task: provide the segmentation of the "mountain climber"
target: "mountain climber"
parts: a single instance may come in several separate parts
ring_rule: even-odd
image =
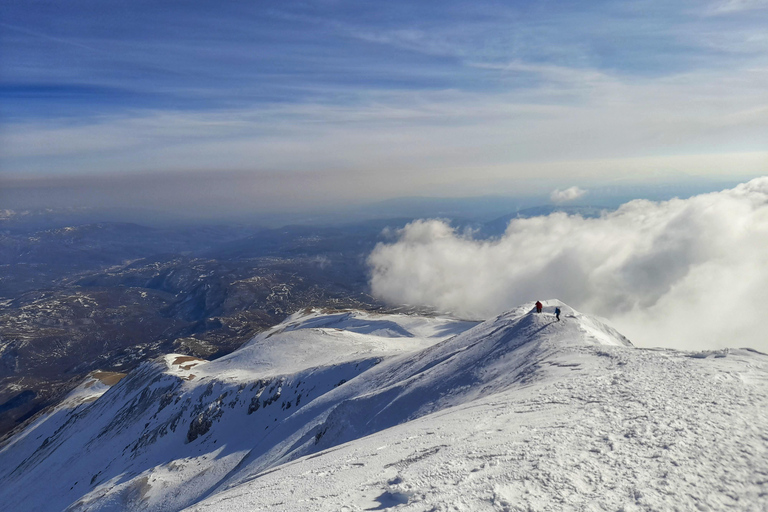
[[[561,311],[559,307],[556,307],[555,312],[555,316],[556,314],[557,321],[560,321],[560,315]]]
[[[542,312],[542,307],[543,307],[541,302],[539,301],[537,301],[535,305],[537,314]]]

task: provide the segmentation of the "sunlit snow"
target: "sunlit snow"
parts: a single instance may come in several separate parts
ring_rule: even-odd
[[[763,510],[768,508],[768,356],[747,349],[710,352],[639,349],[604,323],[552,299],[538,315],[529,303],[482,323],[404,315],[308,311],[297,313],[228,356],[209,362],[176,354],[145,364],[108,389],[102,380],[90,378],[61,405],[6,442],[0,451],[0,502],[10,510],[176,510],[223,511],[412,510],[417,511],[588,510]],[[557,305],[563,310],[559,322],[552,313]]]

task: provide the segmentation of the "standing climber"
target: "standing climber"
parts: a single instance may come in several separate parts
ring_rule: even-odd
[[[558,321],[560,321],[560,315],[561,311],[559,307],[556,307],[555,312],[557,320]]]
[[[541,302],[539,301],[537,301],[535,305],[537,314],[542,312],[542,307],[543,307]]]

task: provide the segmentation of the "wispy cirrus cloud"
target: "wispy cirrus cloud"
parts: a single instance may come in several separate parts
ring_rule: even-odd
[[[172,4],[149,2],[113,9],[98,1],[79,0],[51,8],[26,9],[13,2],[0,6],[4,23],[15,28],[0,33],[4,58],[0,64],[0,97],[4,112],[0,141],[4,175],[101,174],[150,171],[174,172],[186,169],[294,173],[356,171],[361,194],[373,188],[371,178],[385,172],[411,176],[396,193],[415,194],[415,182],[431,193],[520,190],[533,172],[547,192],[570,176],[569,184],[602,179],[615,173],[648,180],[660,172],[719,173],[732,176],[757,175],[761,166],[738,156],[766,150],[768,61],[759,34],[764,32],[763,10],[710,17],[704,7],[693,9],[668,3],[591,3],[550,6],[537,3],[395,2],[363,5],[345,2],[272,5],[193,2],[182,9]],[[708,154],[713,163],[704,171],[701,163]],[[585,162],[622,162],[595,165],[591,172]]]
[[[633,166],[638,179],[659,169],[644,168],[643,158],[668,154],[691,155],[692,162],[702,155],[754,152],[764,148],[763,141],[768,139],[768,120],[764,84],[768,79],[768,71],[754,71],[738,77],[693,73],[661,80],[627,81],[601,73],[572,72],[581,78],[550,80],[546,88],[536,87],[493,95],[462,91],[373,91],[358,94],[354,104],[278,103],[249,108],[198,111],[146,110],[81,119],[23,120],[7,124],[0,137],[4,149],[4,168],[25,171],[47,168],[70,172],[92,172],[119,160],[123,169],[216,168],[291,170],[354,168],[369,172],[399,169],[435,176],[445,167],[475,168],[474,180],[490,179],[496,171],[481,172],[483,168],[513,167],[525,162],[560,162],[560,171],[541,176],[550,186],[566,177],[568,168],[583,160],[624,158],[627,166]],[[753,174],[757,169],[741,169],[738,161],[722,172]],[[559,78],[569,73],[558,69]]]
[[[711,14],[727,14],[762,9],[768,9],[768,1],[764,0],[723,0],[714,3],[709,6],[708,12]]]

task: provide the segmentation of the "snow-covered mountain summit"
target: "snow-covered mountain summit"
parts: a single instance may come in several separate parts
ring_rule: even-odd
[[[174,354],[144,365],[114,385],[114,376],[94,376],[58,407],[9,440],[0,450],[0,502],[14,510],[345,510],[384,509],[397,506],[405,510],[507,510],[620,509],[713,508],[732,503],[757,510],[766,505],[768,357],[747,350],[700,354],[636,349],[613,328],[552,299],[538,315],[531,302],[483,323],[402,315],[307,311],[295,314],[226,357],[209,362]],[[696,465],[698,475],[692,479],[688,465]],[[558,305],[562,311],[560,322],[553,315]]]

